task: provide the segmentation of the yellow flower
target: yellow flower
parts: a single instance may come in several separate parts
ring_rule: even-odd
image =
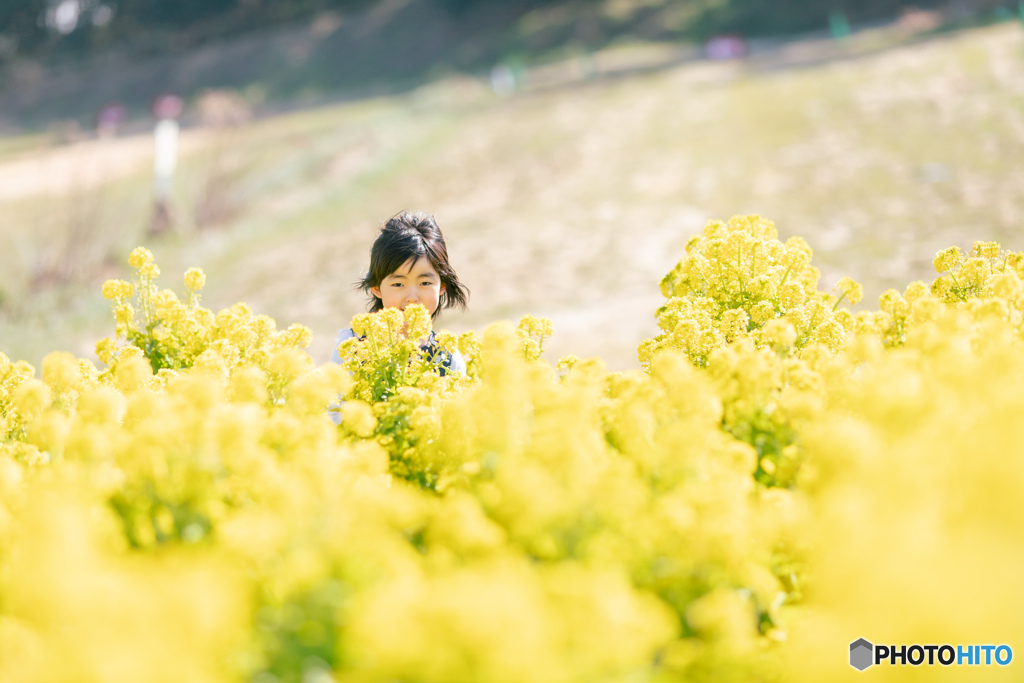
[[[817,342],[825,345],[834,352],[838,352],[845,346],[846,340],[846,331],[843,326],[836,320],[832,320],[817,327],[815,331],[815,338]]]
[[[835,288],[841,293],[841,300],[845,299],[850,305],[855,305],[860,302],[863,296],[863,288],[861,284],[848,277],[841,277]]]
[[[992,282],[992,286],[994,294],[999,297],[1010,301],[1014,300],[1024,287],[1020,278],[1014,271],[1009,270],[995,276]]]
[[[42,368],[42,375],[45,383],[53,387],[60,387],[75,388],[81,380],[79,361],[71,354],[66,352],[51,352],[43,359]]]
[[[559,359],[559,360],[556,366],[556,370],[561,378],[570,374],[573,368],[580,360],[576,355],[569,355]]]
[[[937,297],[927,294],[914,300],[912,304],[912,314],[915,322],[924,322],[937,320],[942,313],[943,309],[942,302]]]
[[[267,388],[268,378],[265,372],[258,367],[252,366],[242,366],[235,369],[230,378],[229,397],[232,402],[240,403],[249,402],[260,404],[266,403],[269,397]]]
[[[723,315],[720,329],[729,341],[734,339],[747,332],[750,319],[746,311],[741,308],[727,310]]]
[[[102,287],[102,293],[103,297],[109,300],[122,301],[131,297],[133,293],[133,285],[125,281],[119,280],[107,280]]]
[[[50,392],[46,385],[36,379],[29,379],[18,386],[14,393],[14,404],[22,416],[29,417],[39,416],[50,402]]]
[[[767,274],[762,273],[755,276],[746,286],[747,290],[753,295],[757,297],[762,297],[767,296],[770,291],[772,280]]]
[[[553,327],[552,323],[549,319],[539,318],[529,315],[525,315],[520,318],[518,325],[518,329],[522,332],[527,335],[541,338],[550,336],[553,332]]]
[[[96,343],[95,348],[95,354],[104,365],[110,365],[116,356],[117,344],[116,340],[111,338],[103,338]]]
[[[188,269],[184,276],[184,281],[186,288],[195,291],[202,290],[206,282],[206,276],[202,269],[194,267]]]
[[[769,320],[773,319],[776,315],[774,306],[769,300],[763,300],[754,305],[751,309],[750,316],[753,321],[756,325],[763,325]]]
[[[114,310],[115,319],[118,324],[127,327],[133,323],[135,315],[134,307],[130,304],[125,303],[117,306]]]
[[[704,238],[711,240],[724,237],[727,231],[726,228],[726,224],[718,220],[712,220],[707,223],[704,229],[703,234]]]
[[[804,303],[806,299],[806,294],[803,288],[799,283],[793,282],[787,282],[780,287],[777,296],[780,304],[783,308],[788,309],[797,307]]]
[[[796,236],[792,236],[785,242],[786,250],[786,254],[783,260],[792,259],[794,251],[802,253],[805,257],[802,261],[809,263],[813,255],[813,251],[808,243],[802,237]]]
[[[940,274],[951,271],[958,266],[961,260],[961,252],[959,247],[953,246],[938,252],[933,261],[934,268]]]
[[[312,331],[307,327],[297,323],[293,323],[283,331],[279,333],[278,342],[281,346],[292,346],[296,348],[304,348],[308,347],[312,340]]]
[[[988,259],[993,259],[999,256],[1000,244],[997,242],[975,241],[972,245],[972,253],[976,256]]]
[[[267,369],[285,383],[292,381],[311,367],[312,361],[308,354],[298,349],[286,347],[273,352]]]
[[[134,391],[142,387],[152,376],[152,370],[148,362],[145,358],[136,356],[129,356],[118,361],[115,372],[119,385],[126,391]]]
[[[131,253],[128,260],[129,264],[134,267],[141,270],[145,266],[153,262],[154,258],[152,253],[147,249],[141,246],[134,249]]]
[[[372,436],[377,426],[377,419],[374,415],[372,407],[364,401],[354,399],[345,402],[341,409],[343,417],[342,424],[349,432],[361,438],[368,438]]]
[[[879,298],[879,308],[884,312],[896,316],[905,316],[909,310],[906,302],[898,291],[890,288],[883,293]]]
[[[903,296],[908,303],[913,303],[918,299],[929,294],[929,289],[928,285],[920,281],[914,281],[906,286]]]
[[[431,323],[430,316],[425,307],[420,304],[410,304],[404,311],[404,323],[406,327],[408,337],[415,340],[421,339],[427,337],[431,330]]]
[[[786,349],[791,347],[796,342],[797,336],[797,332],[789,320],[781,318],[772,320],[765,324],[762,331],[775,347],[781,349]]]
[[[1024,278],[1024,252],[1011,252],[1006,257],[1006,266],[1016,271],[1019,277]]]
[[[312,369],[306,327],[279,330],[274,320],[241,304],[217,313],[187,306],[143,278],[134,306],[158,325],[96,344],[105,372],[63,353],[45,357],[40,382],[30,364],[0,358],[0,679],[78,680],[80,663],[104,662],[133,680],[157,670],[174,680],[216,679],[224,661],[242,651],[245,678],[264,678],[300,662],[309,676],[433,681],[627,680],[638,671],[666,679],[825,681],[842,662],[821,643],[883,612],[895,595],[951,634],[993,624],[1012,639],[1016,613],[969,577],[1018,557],[1024,467],[1004,453],[1023,436],[1011,416],[1024,409],[1024,354],[1024,257],[1012,252],[995,264],[984,246],[935,280],[884,293],[879,309],[853,313],[817,287],[818,272],[800,243],[782,244],[769,221],[740,215],[691,239],[684,259],[664,278],[666,299],[655,315],[660,331],[637,348],[645,369],[610,373],[600,359],[562,358],[557,371],[533,360],[551,323],[535,318],[457,337],[438,331],[437,342],[466,356],[468,376],[440,375],[417,352],[424,311],[390,309],[352,322],[361,336],[342,345],[345,364]],[[919,636],[915,619],[892,619],[894,643]],[[343,641],[344,662],[308,656]],[[131,297],[121,285],[108,284],[115,310]],[[852,302],[860,295],[855,282],[844,280],[836,289]],[[239,606],[224,602],[225,586],[241,586]],[[939,592],[949,605],[984,609],[930,609]],[[336,428],[324,415],[333,403],[344,418]],[[62,648],[72,656],[45,659],[33,654]],[[920,569],[909,584],[892,567]],[[137,624],[163,623],[156,636]]]

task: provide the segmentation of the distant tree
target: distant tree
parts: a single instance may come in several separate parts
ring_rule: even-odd
[[[769,35],[788,34],[823,29],[827,27],[829,14],[837,10],[844,12],[852,22],[866,22],[891,19],[910,7],[925,9],[944,7],[949,4],[946,0],[722,0],[718,2],[707,2],[704,9],[686,32],[696,37],[702,37],[726,31],[734,31],[749,35]],[[1002,0],[970,0],[971,9],[980,10],[1003,4]]]
[[[524,10],[543,5],[558,4],[597,4],[594,0],[585,0],[581,3],[580,0],[539,0],[434,0],[452,16],[460,16],[472,10],[500,4],[509,5],[516,5],[523,8]]]
[[[79,57],[93,49],[119,46],[134,54],[158,51],[200,43],[283,22],[296,21],[326,10],[354,11],[382,0],[98,0],[116,9],[110,21],[95,27],[91,21],[83,21],[67,35],[58,34],[41,20],[49,9],[63,0],[0,0],[0,34],[6,46],[15,45],[19,55],[38,57],[57,55]],[[841,9],[853,23],[893,18],[910,5],[925,9],[947,5],[953,0],[645,0],[646,4],[688,4],[698,9],[692,21],[681,30],[684,37],[703,38],[722,32],[738,32],[749,36],[788,34],[827,28],[829,13]],[[436,3],[453,17],[485,13],[488,7],[512,6],[525,12],[541,5],[572,5],[577,11],[601,4],[605,0],[421,0]],[[971,12],[989,11],[996,6],[1016,6],[1016,0],[957,0]]]
[[[0,34],[17,42],[19,50],[33,52],[47,39],[47,31],[39,23],[39,18],[46,9],[47,5],[46,0],[0,0]]]

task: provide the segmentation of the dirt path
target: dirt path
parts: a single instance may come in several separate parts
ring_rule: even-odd
[[[130,137],[107,139],[93,139],[22,155],[0,163],[0,201],[11,201],[39,195],[57,197],[92,189],[135,173],[147,171],[153,161],[153,141],[151,135],[136,135]],[[186,155],[205,146],[210,134],[201,130],[182,131],[179,140],[180,155]]]

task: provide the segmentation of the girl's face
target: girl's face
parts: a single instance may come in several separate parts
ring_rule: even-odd
[[[371,287],[372,295],[381,298],[384,308],[397,308],[403,311],[410,303],[418,303],[424,306],[432,316],[438,308],[440,295],[446,290],[438,274],[425,255],[414,262],[411,258],[397,270],[384,278],[379,287]]]

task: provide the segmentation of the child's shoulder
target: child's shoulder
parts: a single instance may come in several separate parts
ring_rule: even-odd
[[[331,363],[342,364],[338,347],[346,340],[356,336],[352,328],[345,328],[338,331],[335,338],[334,349],[331,358]]]
[[[451,354],[449,365],[451,371],[463,374],[467,374],[467,367],[464,358],[458,350],[454,350]]]

